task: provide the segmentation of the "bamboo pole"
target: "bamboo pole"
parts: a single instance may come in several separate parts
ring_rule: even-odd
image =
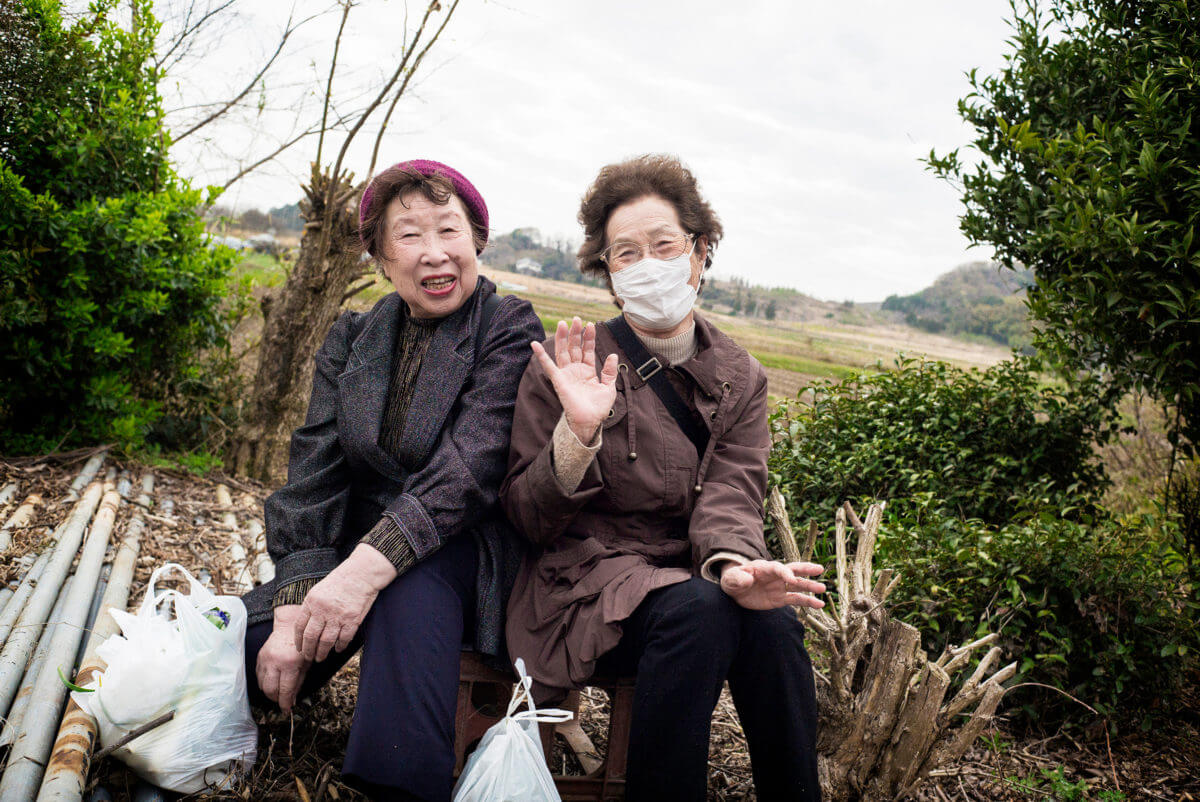
[[[251,538],[255,554],[253,563],[254,567],[253,573],[258,584],[264,584],[272,580],[275,575],[275,566],[268,552],[263,524],[254,518],[248,522],[248,532]]]
[[[7,505],[16,495],[18,488],[17,482],[12,482],[5,485],[0,491],[0,505]]]
[[[38,558],[22,580],[17,589],[0,615],[0,645],[5,644],[8,637],[37,585],[41,575],[51,556],[52,549],[47,548]]]
[[[65,501],[69,503],[76,501],[82,491],[97,475],[108,453],[105,449],[90,458],[70,486]]]
[[[16,734],[18,732],[39,674],[44,666],[54,633],[62,619],[63,610],[69,589],[75,577],[68,577],[64,582],[53,609],[38,640],[37,647],[26,671],[19,689],[0,733],[0,746],[11,745]]]
[[[145,520],[142,511],[151,508],[154,477],[148,473],[144,478],[134,517],[130,521],[113,561],[108,585],[101,603],[101,611],[92,628],[75,682],[85,686],[106,666],[96,653],[99,646],[119,630],[110,610],[126,610]],[[97,723],[71,699],[68,704],[52,750],[44,781],[38,797],[39,802],[77,802],[81,800],[89,766],[89,758],[97,736]]]
[[[32,520],[34,510],[42,501],[41,496],[35,493],[28,496],[13,514],[5,522],[0,528],[0,551],[7,549],[11,544],[12,531],[25,526]]]
[[[82,540],[85,528],[100,501],[102,485],[93,482],[84,492],[65,523],[57,531],[57,542],[17,622],[0,653],[0,710],[7,714],[29,656],[30,649],[56,598]]]
[[[3,615],[9,601],[13,597],[14,593],[12,588],[5,586],[0,588],[0,615]],[[0,640],[0,644],[2,644],[3,640]]]
[[[73,582],[63,609],[61,626],[56,627],[46,659],[45,668],[37,678],[24,719],[13,743],[4,775],[0,780],[0,799],[16,802],[33,802],[38,790],[62,712],[67,690],[57,675],[57,669],[63,669],[66,674],[74,673],[74,661],[115,520],[121,498],[115,489],[106,493],[80,556]]]
[[[253,576],[247,564],[247,552],[241,535],[236,517],[232,511],[233,503],[228,488],[222,484],[216,488],[217,503],[225,510],[222,515],[222,523],[230,532],[230,555],[229,574],[225,584],[233,595],[242,595],[253,589],[254,583]]]

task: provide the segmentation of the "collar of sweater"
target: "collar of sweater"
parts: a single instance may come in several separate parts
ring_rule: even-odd
[[[634,333],[649,351],[672,366],[678,365],[691,359],[697,352],[696,326],[693,319],[692,325],[681,334],[668,338],[656,338],[642,333],[634,329]]]

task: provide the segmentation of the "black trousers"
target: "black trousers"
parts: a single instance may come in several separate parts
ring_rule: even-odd
[[[708,749],[712,714],[726,679],[747,738],[757,798],[762,802],[820,800],[816,751],[817,712],[812,667],[803,644],[804,630],[792,610],[752,611],[740,607],[713,582],[696,578],[651,592],[626,622],[620,644],[601,657],[596,670],[605,673],[637,673],[627,769],[627,802],[679,800],[698,801],[706,799]]]
[[[471,537],[456,537],[401,576],[379,594],[352,644],[342,653],[332,652],[326,660],[311,666],[299,693],[303,699],[325,684],[361,646],[362,650],[358,694],[343,766],[345,777],[377,799],[449,801],[453,784],[454,723],[461,648],[474,617],[477,556]],[[274,705],[260,692],[255,675],[256,657],[272,631],[272,621],[249,626],[246,638],[246,666],[251,705]]]

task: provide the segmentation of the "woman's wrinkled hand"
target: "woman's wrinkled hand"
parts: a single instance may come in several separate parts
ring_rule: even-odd
[[[742,607],[755,610],[769,610],[789,605],[802,606],[818,609],[823,608],[825,602],[809,594],[825,592],[825,584],[809,579],[823,572],[823,566],[807,562],[784,563],[759,559],[743,564],[730,564],[722,571],[720,582],[722,589]]]
[[[296,651],[309,661],[323,661],[335,647],[340,652],[347,648],[370,609],[379,592],[395,578],[397,571],[388,559],[372,546],[360,543],[346,560],[339,565],[307,593],[293,627]]]
[[[567,423],[580,442],[586,445],[592,443],[602,423],[612,408],[616,395],[615,383],[618,370],[618,356],[610,353],[598,375],[595,366],[596,331],[594,323],[583,324],[579,317],[575,317],[569,327],[565,321],[559,321],[555,335],[555,355],[553,360],[538,341],[531,342],[532,350],[552,385],[563,408]]]
[[[294,622],[300,611],[300,605],[284,605],[275,608],[272,632],[258,653],[256,665],[256,675],[260,689],[267,698],[277,703],[284,712],[288,712],[294,706],[299,689],[311,664],[310,660],[305,659],[296,649],[294,643]]]

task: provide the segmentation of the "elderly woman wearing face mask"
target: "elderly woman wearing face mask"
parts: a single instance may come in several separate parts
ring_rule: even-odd
[[[586,238],[578,254],[582,271],[607,278],[622,314],[602,325],[560,322],[552,347],[536,344],[518,394],[508,472],[500,496],[511,521],[532,543],[510,599],[507,636],[511,656],[524,658],[544,700],[586,684],[593,672],[637,674],[627,778],[627,800],[704,800],[710,720],[723,684],[727,679],[747,736],[759,800],[817,800],[815,694],[801,626],[789,605],[821,606],[817,564],[772,562],[763,539],[763,513],[769,444],[766,372],[745,350],[692,310],[703,274],[723,231],[689,171],[672,157],[648,156],[602,168],[579,210]]]
[[[502,628],[505,599],[524,547],[495,504],[505,465],[517,386],[530,356],[529,341],[543,339],[543,328],[528,301],[496,295],[494,284],[478,275],[478,256],[488,240],[488,210],[476,188],[458,171],[432,160],[400,162],[375,177],[362,196],[359,235],[395,289],[366,313],[345,313],[335,322],[317,356],[306,422],[293,434],[287,484],[266,500],[266,538],[277,567],[276,579],[248,594],[247,671],[252,703],[276,702],[285,711],[321,686],[361,647],[358,695],[342,772],[373,798],[395,800],[449,800],[452,781],[455,706],[462,644],[493,656],[504,656]]]

